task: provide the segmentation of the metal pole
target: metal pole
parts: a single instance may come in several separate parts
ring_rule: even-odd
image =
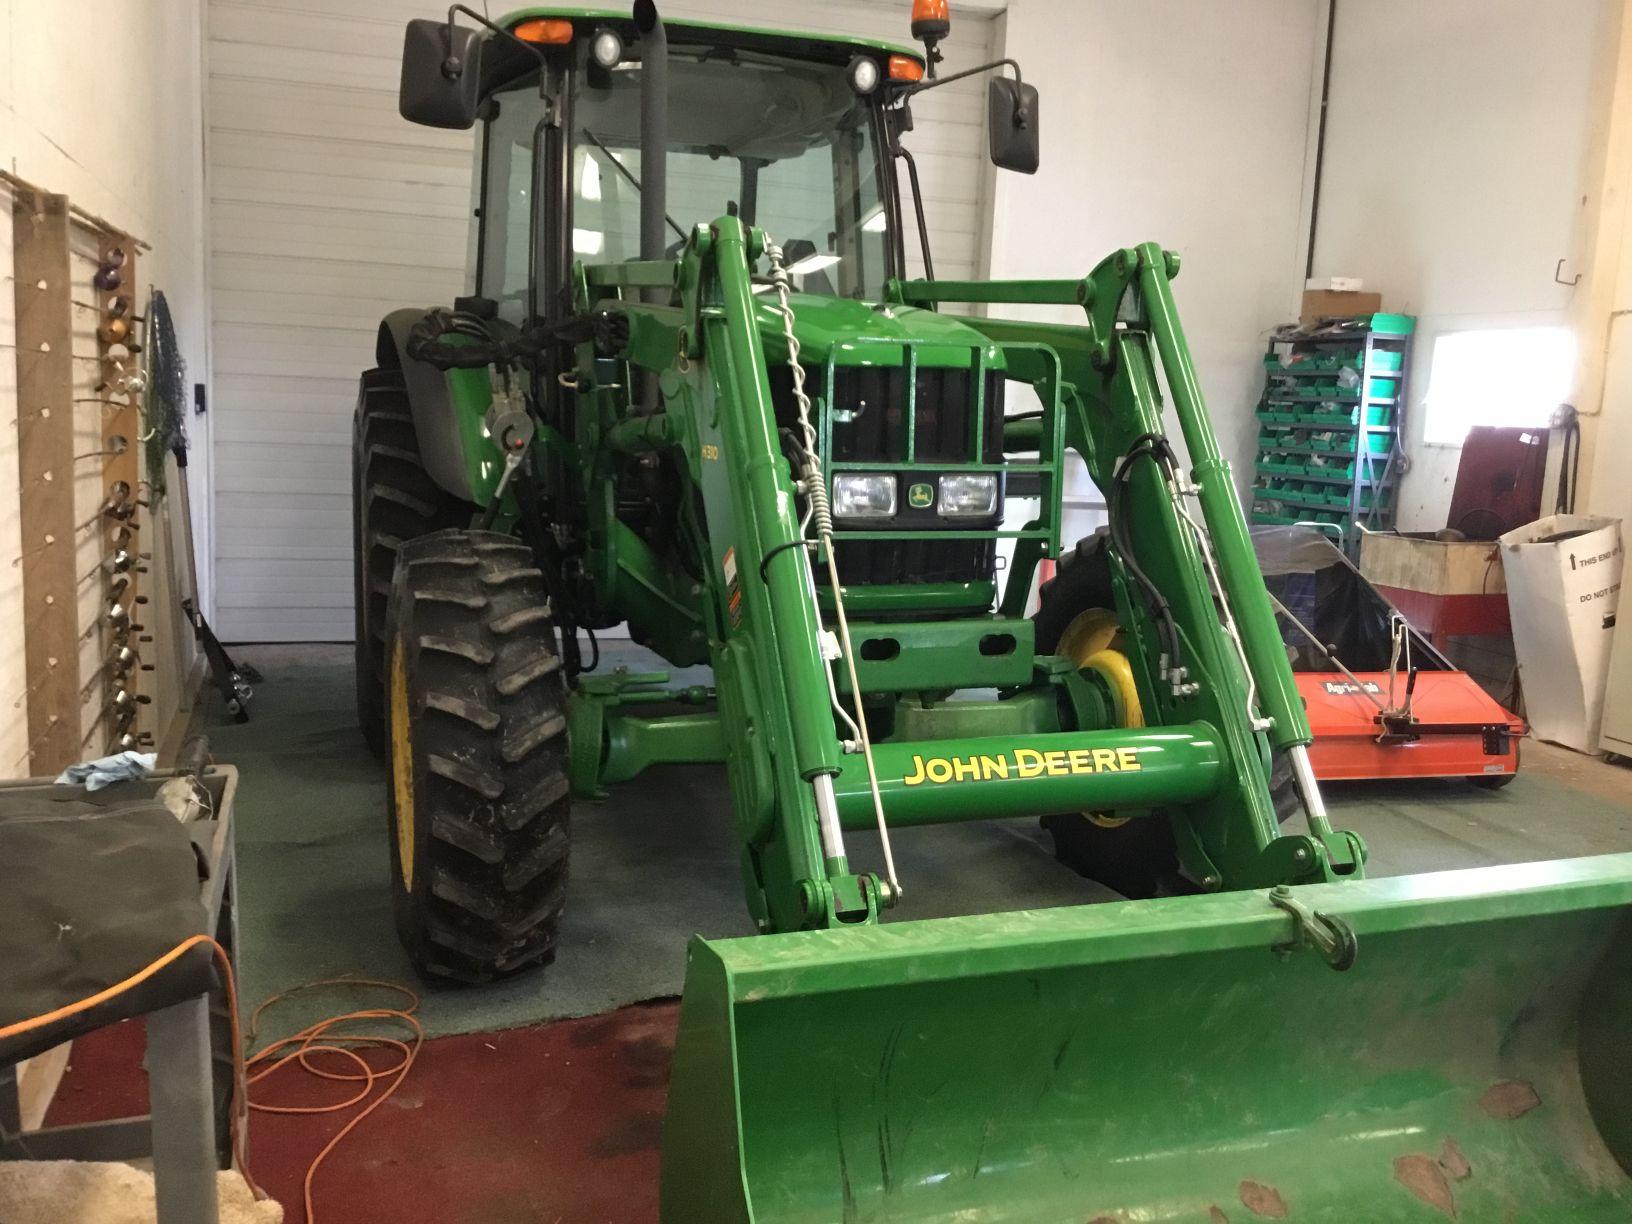
[[[666,166],[668,99],[668,49],[666,30],[653,0],[637,0],[632,11],[641,46],[641,182],[640,253],[643,261],[662,260],[666,245]],[[647,415],[658,412],[661,405],[658,373],[646,372],[641,390],[642,411]],[[645,289],[643,298],[649,303],[666,304],[672,291],[664,288]]]

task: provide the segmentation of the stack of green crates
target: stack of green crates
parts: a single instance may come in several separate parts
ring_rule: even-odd
[[[1416,322],[1409,316],[1378,313],[1347,324],[1308,331],[1282,329],[1271,342],[1264,358],[1265,388],[1256,410],[1259,427],[1252,520],[1259,523],[1321,522],[1349,528],[1357,505],[1361,522],[1373,531],[1392,527],[1409,341]]]

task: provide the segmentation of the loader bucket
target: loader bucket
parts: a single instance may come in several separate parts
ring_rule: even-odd
[[[1337,972],[1309,945],[1286,949],[1295,921],[1260,892],[1173,898],[691,944],[664,1144],[662,1219],[676,1222],[999,1221],[1083,1224],[1248,1221],[1629,1221],[1632,1212],[1632,854],[1297,888],[1298,900],[1349,921],[1359,939],[1353,968]]]

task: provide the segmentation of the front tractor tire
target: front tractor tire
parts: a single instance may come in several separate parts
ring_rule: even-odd
[[[1052,834],[1057,859],[1083,877],[1096,880],[1129,898],[1144,899],[1163,891],[1192,891],[1195,885],[1181,877],[1176,841],[1169,820],[1157,812],[1124,820],[1081,811],[1043,816],[1041,825]],[[1075,654],[1074,630],[1086,619],[1116,608],[1108,528],[1101,528],[1060,559],[1055,577],[1041,585],[1034,623],[1038,653]],[[1283,824],[1301,808],[1289,760],[1277,754],[1269,780],[1270,798],[1278,823]]]
[[[398,553],[389,609],[386,684],[390,788],[388,805],[394,911],[399,937],[416,969],[426,978],[471,983],[486,982],[553,959],[567,880],[569,837],[566,690],[541,574],[528,547],[509,537],[486,532],[446,530],[404,544]]]
[[[1052,835],[1057,859],[1083,877],[1095,880],[1129,898],[1150,898],[1178,876],[1177,849],[1170,823],[1160,812],[1123,819],[1089,812],[1067,812],[1042,817],[1042,826]],[[1099,610],[1111,611],[1116,607],[1107,528],[1083,539],[1059,561],[1055,576],[1041,585],[1034,623],[1038,653],[1068,653],[1073,627]]]
[[[439,529],[468,524],[473,507],[438,487],[424,468],[405,386],[398,371],[374,368],[362,376],[354,420],[352,477],[354,556],[354,642],[357,716],[365,740],[376,756],[385,757],[385,659],[387,607],[398,551],[405,542]]]

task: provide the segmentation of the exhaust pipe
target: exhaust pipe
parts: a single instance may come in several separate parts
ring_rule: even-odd
[[[666,179],[668,47],[665,28],[654,0],[637,0],[633,9],[633,19],[640,38],[642,84],[641,103],[641,260],[662,260],[666,244]]]
[[[654,0],[635,0],[632,17],[639,36],[641,60],[641,219],[640,256],[642,260],[662,260],[666,246],[666,181],[668,45],[665,28]],[[655,414],[661,407],[658,375],[653,371],[644,377],[641,392],[642,413]],[[642,295],[648,303],[665,303],[670,295],[664,289],[646,289]]]

